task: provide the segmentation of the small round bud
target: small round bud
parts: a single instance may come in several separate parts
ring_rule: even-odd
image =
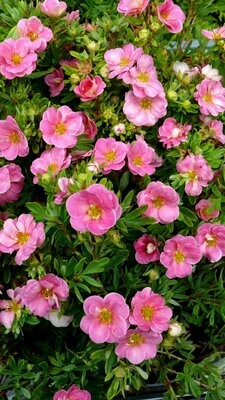
[[[173,90],[171,89],[170,88],[167,92],[167,98],[170,100],[175,102],[176,100],[177,102],[178,97],[177,93]]]
[[[159,277],[159,273],[155,270],[153,269],[149,271],[149,277],[151,281],[154,281],[158,279]]]
[[[147,39],[149,35],[149,30],[145,29],[141,29],[139,32],[139,37],[142,39]]]
[[[97,174],[100,170],[99,164],[96,162],[90,162],[89,164],[88,162],[87,168],[89,171],[94,173]]]
[[[185,110],[189,110],[191,106],[191,102],[188,100],[184,100],[182,104],[182,105]]]
[[[176,322],[173,322],[169,324],[168,334],[172,337],[177,337],[181,335],[182,333],[182,325],[180,323]]]
[[[125,125],[122,123],[120,123],[116,125],[113,127],[114,134],[115,133],[118,135],[123,134],[125,131]]]

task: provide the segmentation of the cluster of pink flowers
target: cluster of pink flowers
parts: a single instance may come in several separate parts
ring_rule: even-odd
[[[24,182],[24,177],[22,173],[21,168],[17,165],[12,163],[1,167],[0,168],[0,205],[2,206],[6,204],[7,203],[17,201],[23,188]]]
[[[169,148],[178,146],[181,142],[186,142],[188,133],[191,129],[191,125],[187,124],[182,125],[182,124],[177,122],[174,118],[166,118],[163,124],[159,129],[159,141],[163,143],[164,147]]]

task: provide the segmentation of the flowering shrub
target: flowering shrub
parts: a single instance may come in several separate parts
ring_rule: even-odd
[[[40,1],[0,1],[0,110],[0,327],[1,339],[0,362],[0,397],[39,400],[109,400],[148,391],[148,384],[159,382],[165,385],[165,399],[174,400],[187,393],[199,399],[204,392],[207,400],[223,400],[225,391],[224,376],[224,334],[225,180],[224,148],[225,138],[223,131],[225,104],[224,64],[225,34],[225,6],[223,0],[176,0],[126,0]]]

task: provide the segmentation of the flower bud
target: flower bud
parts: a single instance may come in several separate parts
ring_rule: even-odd
[[[103,68],[102,66],[99,72],[99,73],[103,78],[107,78],[109,73],[109,71],[107,65],[104,65]]]
[[[177,93],[173,90],[171,89],[170,88],[167,92],[167,98],[170,100],[175,102],[176,100],[177,102],[178,97]]]
[[[159,274],[158,271],[157,271],[153,269],[149,271],[149,275],[150,281],[154,281],[158,279],[159,278]]]
[[[188,100],[184,100],[182,104],[183,108],[188,111],[191,107],[191,102]]]
[[[89,164],[88,162],[87,169],[95,174],[97,174],[100,170],[99,164],[96,162],[90,162]]]
[[[147,29],[141,29],[139,32],[139,37],[142,39],[147,39],[149,35],[149,30]]]
[[[181,335],[182,333],[182,325],[180,323],[176,322],[173,322],[169,324],[168,334],[172,337],[177,337]]]
[[[99,50],[99,46],[98,43],[97,43],[93,41],[89,41],[86,45],[89,51],[94,51]]]
[[[114,133],[118,135],[123,134],[125,131],[125,125],[122,123],[118,123],[120,124],[115,125],[113,128]]]

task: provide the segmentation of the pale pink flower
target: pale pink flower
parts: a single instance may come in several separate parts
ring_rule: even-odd
[[[122,209],[120,205],[117,197],[113,192],[108,190],[101,184],[92,184],[91,186],[74,194],[69,197],[66,203],[66,207],[70,217],[70,223],[75,230],[82,232],[89,231],[96,235],[101,235],[105,233],[116,224],[122,213]]]
[[[53,400],[91,400],[91,395],[88,391],[80,389],[80,388],[75,385],[72,385],[67,391],[62,389],[63,390],[57,391],[54,395]]]
[[[211,31],[207,30],[202,30],[201,33],[207,38],[211,40],[221,40],[225,39],[225,26],[217,28],[216,28]]]
[[[22,305],[21,302],[21,297],[23,290],[23,288],[18,287],[13,290],[14,289],[8,289],[7,292],[8,297],[12,300],[0,300],[0,312],[0,324],[4,326],[5,326],[6,330],[11,328],[13,323],[16,318],[20,319]]]
[[[57,204],[62,204],[62,203],[71,193],[69,189],[69,186],[74,184],[74,182],[72,178],[71,178],[62,177],[58,179],[58,186],[60,190],[55,196],[54,203]]]
[[[23,261],[27,260],[34,251],[43,244],[44,240],[45,240],[44,225],[42,222],[36,223],[32,215],[28,214],[21,214],[18,218],[12,219],[8,219],[3,223],[3,228],[0,232],[0,252],[12,254],[15,250],[17,253],[15,259],[16,264],[21,265]]]
[[[70,165],[71,161],[71,155],[67,155],[66,149],[54,148],[44,151],[40,156],[40,158],[35,159],[32,163],[30,169],[35,176],[32,181],[36,184],[40,178],[44,179],[48,179],[56,176],[61,171],[65,169]]]
[[[31,47],[30,40],[27,38],[23,38],[15,39],[9,38],[0,43],[0,73],[7,79],[13,79],[17,77],[22,77],[26,75],[30,75],[34,71],[36,67],[37,55]]]
[[[155,261],[159,259],[160,253],[158,248],[159,242],[156,241],[153,237],[146,234],[143,234],[138,240],[134,242],[135,256],[136,261],[140,264],[147,264],[151,262]]]
[[[64,88],[64,74],[61,68],[57,69],[53,69],[55,70],[51,73],[45,76],[44,81],[48,86],[49,88],[51,98],[52,97],[58,96]]]
[[[90,139],[94,139],[97,133],[97,127],[93,119],[91,119],[88,115],[83,112],[77,112],[78,115],[82,118],[82,122],[84,126],[84,130],[83,135],[84,133],[85,138]]]
[[[84,159],[92,155],[93,151],[94,150],[85,151],[87,150],[75,150],[71,151],[71,153],[72,161],[76,161],[82,159]]]
[[[8,203],[12,202],[17,201],[23,188],[24,182],[24,177],[22,173],[21,168],[17,165],[13,164],[9,164],[2,167],[0,167],[0,206],[2,206]]]
[[[200,68],[200,72],[201,74],[204,78],[208,78],[217,81],[221,81],[222,79],[222,77],[219,73],[218,69],[212,67],[212,66],[208,64]]]
[[[147,174],[147,175],[151,175],[155,172],[156,168],[162,165],[162,158],[158,157],[154,149],[147,144],[143,136],[136,136],[136,140],[131,144],[127,144],[127,149],[128,167],[132,174],[137,175],[143,176]]]
[[[182,142],[186,142],[188,133],[191,130],[192,126],[188,124],[182,124],[178,122],[173,118],[166,118],[161,127],[159,127],[158,133],[159,141],[163,143],[163,146],[169,149],[169,148],[178,146]]]
[[[161,334],[157,332],[149,331],[150,332],[145,332],[137,328],[135,329],[128,330],[126,336],[119,340],[115,350],[116,355],[120,358],[125,358],[134,365],[139,364],[144,361],[152,359],[156,356],[157,350],[157,345],[162,342],[163,338]]]
[[[86,78],[81,81],[79,85],[75,86],[74,90],[75,94],[79,96],[82,102],[83,101],[90,101],[95,99],[101,94],[102,94],[106,86],[106,85],[100,76],[96,76],[93,78],[87,75]]]
[[[197,231],[196,239],[201,250],[203,255],[211,262],[216,262],[220,260],[225,254],[225,226],[221,224],[204,223],[200,226]]]
[[[225,112],[225,89],[220,82],[207,78],[205,78],[201,83],[197,85],[196,89],[197,89],[193,96],[198,103],[200,107],[200,112],[205,115],[210,115],[217,116],[221,112]]]
[[[152,182],[148,184],[147,188],[138,193],[137,198],[138,206],[148,205],[148,207],[144,214],[145,215],[154,218],[158,222],[165,224],[170,223],[177,219],[179,215],[179,209],[178,205],[180,200],[178,193],[170,186],[166,185],[159,181],[155,182]]]
[[[157,7],[157,14],[159,19],[171,33],[176,33],[180,32],[183,28],[183,24],[185,20],[185,15],[181,8],[178,5],[174,4],[172,0],[166,0],[162,3],[160,3]]]
[[[223,124],[221,121],[217,120],[209,120],[206,125],[208,126],[210,133],[214,139],[215,139],[220,142],[220,143],[225,144],[225,136],[223,133]]]
[[[184,236],[179,234],[166,241],[164,246],[163,251],[160,255],[160,262],[167,270],[166,275],[169,279],[178,278],[183,278],[191,274],[193,269],[193,265],[199,262],[202,258],[202,254],[200,249],[195,238],[191,236]]]
[[[60,309],[60,303],[68,299],[69,293],[69,288],[67,282],[61,278],[50,273],[39,279],[39,281],[34,279],[28,280],[26,284],[23,288],[22,299],[22,303],[35,315],[42,317],[46,316],[52,309]]]
[[[197,196],[201,194],[203,187],[208,187],[208,182],[213,179],[214,175],[209,165],[202,155],[190,154],[183,159],[177,162],[176,166],[177,170],[186,181],[185,186],[185,191],[188,195],[193,196]]]
[[[127,118],[132,123],[137,126],[152,126],[156,124],[159,118],[163,117],[166,113],[167,103],[164,92],[161,92],[157,95],[153,97],[148,97],[140,98],[134,95],[133,91],[130,91],[125,94],[125,103],[123,109],[123,111]]]
[[[118,12],[119,12],[126,15],[134,15],[141,14],[146,8],[148,6],[149,0],[120,0],[117,8]]]
[[[15,119],[11,116],[7,116],[6,120],[0,120],[0,157],[3,157],[11,161],[18,157],[16,156],[24,157],[28,155],[29,151],[28,143],[26,138],[19,127]]]
[[[44,2],[43,3],[39,3],[40,11],[41,9],[42,13],[50,17],[58,17],[60,16],[66,11],[67,5],[65,2],[56,0],[44,0]]]
[[[72,12],[67,14],[65,17],[66,21],[67,19],[68,24],[70,24],[73,22],[71,21],[79,20],[80,17],[79,12],[79,8],[78,10],[72,11]]]
[[[198,217],[207,222],[208,221],[219,216],[220,212],[218,209],[213,208],[212,209],[213,205],[210,201],[210,200],[205,199],[201,199],[195,206],[195,209],[197,213]]]
[[[143,52],[142,48],[138,48],[134,46],[131,44],[127,44],[122,47],[123,48],[118,48],[107,50],[104,55],[104,58],[107,64],[107,66],[110,72],[108,76],[110,79],[116,77],[116,76],[120,79],[122,79],[125,73],[129,71],[134,64],[143,53]]]
[[[185,74],[188,74],[190,70],[190,68],[187,63],[178,61],[176,61],[173,65],[173,70],[176,75],[178,75],[178,74],[182,76]]]
[[[131,311],[130,315],[129,320],[132,325],[137,325],[141,330],[146,331],[152,330],[153,332],[160,333],[167,330],[169,326],[169,322],[172,316],[172,310],[166,306],[164,298],[160,295],[153,292],[150,287],[147,287],[142,290],[137,292],[132,299],[131,304]]]
[[[68,106],[63,106],[58,108],[52,107],[49,108],[43,113],[41,122],[40,123],[40,131],[42,132],[44,141],[48,144],[56,146],[58,148],[69,148],[74,147],[77,143],[77,136],[82,134],[84,132],[84,128],[81,116],[77,112],[73,112]]]
[[[108,174],[113,170],[121,170],[125,164],[125,160],[127,153],[127,145],[121,141],[117,141],[113,138],[101,138],[97,140],[94,149],[94,162],[98,163],[104,173]]]
[[[58,328],[59,327],[66,327],[70,324],[73,319],[73,316],[62,315],[60,310],[58,310],[52,309],[49,313],[44,316],[45,319],[51,322],[52,325]]]
[[[28,19],[22,19],[17,23],[18,33],[19,37],[25,37],[29,39],[30,41],[30,48],[38,53],[42,52],[46,49],[47,45],[47,41],[48,42],[53,38],[53,34],[51,30],[43,25],[39,19],[35,16],[33,16]]]
[[[80,327],[85,333],[89,335],[91,340],[95,343],[101,343],[105,342],[110,343],[116,342],[126,334],[129,326],[128,320],[129,314],[129,308],[125,301],[124,297],[117,293],[113,292],[108,294],[103,298],[99,296],[91,296],[87,298],[84,302],[83,308],[86,315],[82,318],[80,323]]]

